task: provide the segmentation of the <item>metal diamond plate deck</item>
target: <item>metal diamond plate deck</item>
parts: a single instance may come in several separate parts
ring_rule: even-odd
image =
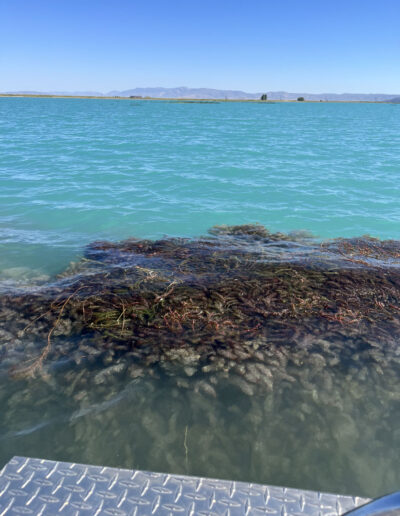
[[[0,516],[15,515],[54,516],[59,515],[111,515],[115,516],[136,515],[219,515],[234,516],[238,515],[321,516],[336,516],[368,501],[367,499],[238,482],[112,468],[21,457],[15,457],[0,471]]]

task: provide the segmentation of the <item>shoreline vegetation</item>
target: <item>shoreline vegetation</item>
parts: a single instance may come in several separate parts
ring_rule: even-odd
[[[0,93],[0,98],[48,98],[71,99],[87,99],[110,100],[150,101],[164,101],[182,103],[253,103],[267,104],[282,103],[314,103],[318,104],[323,103],[357,103],[392,104],[392,101],[356,100],[309,100],[305,99],[301,101],[297,99],[273,99],[269,100],[253,99],[212,99],[208,98],[204,99],[191,98],[143,97],[107,96],[84,96],[72,95],[30,94],[16,94]]]

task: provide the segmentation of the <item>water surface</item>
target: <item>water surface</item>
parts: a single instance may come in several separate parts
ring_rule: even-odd
[[[238,224],[260,222],[275,231],[306,229],[322,237],[357,236],[367,233],[383,238],[397,238],[399,221],[400,116],[398,106],[383,104],[278,103],[265,105],[245,103],[192,104],[109,100],[2,98],[0,102],[0,203],[0,237],[5,246],[0,259],[2,268],[21,266],[60,270],[79,252],[84,244],[99,238],[118,240],[130,236],[158,238],[164,235],[195,236],[203,234],[214,224]]]
[[[129,237],[159,239],[166,235],[191,238],[204,234],[214,224],[242,224],[260,222],[275,231],[309,230],[321,239],[369,234],[383,239],[399,239],[400,118],[398,106],[371,104],[258,104],[244,103],[192,104],[107,100],[50,99],[4,99],[0,100],[0,370],[0,463],[4,463],[16,454],[62,460],[219,477],[368,496],[375,496],[398,488],[400,482],[397,453],[400,443],[398,370],[399,357],[396,308],[392,308],[391,332],[383,316],[369,342],[363,326],[336,315],[322,336],[326,321],[310,326],[309,334],[289,338],[279,336],[279,346],[264,333],[260,341],[251,331],[246,344],[250,359],[244,363],[222,355],[211,375],[206,363],[174,361],[139,364],[135,355],[96,348],[90,334],[69,333],[64,320],[52,338],[53,350],[33,379],[10,375],[13,367],[39,355],[46,345],[48,316],[36,319],[34,298],[18,313],[14,301],[50,291],[57,310],[61,307],[53,288],[64,288],[55,277],[75,261],[66,274],[72,283],[79,280],[86,246],[99,238],[115,241]],[[257,243],[257,251],[282,264],[293,264],[298,253],[304,258],[308,252],[307,241],[287,246],[284,240],[272,247]],[[389,277],[398,264],[384,260],[373,265]],[[158,261],[136,263],[151,278]],[[376,298],[385,311],[392,299],[389,293]],[[178,342],[189,340],[184,332]]]

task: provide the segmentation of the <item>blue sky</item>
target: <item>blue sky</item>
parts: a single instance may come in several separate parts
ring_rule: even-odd
[[[251,92],[278,90],[301,92],[321,92],[400,93],[400,0],[234,0],[228,1],[138,0],[0,0],[0,91],[18,90],[65,91],[88,90],[103,91],[128,89],[138,86],[179,86],[239,89]]]

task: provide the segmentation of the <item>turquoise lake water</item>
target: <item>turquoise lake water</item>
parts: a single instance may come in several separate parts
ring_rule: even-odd
[[[400,106],[381,104],[287,103],[186,103],[159,101],[0,98],[0,467],[14,455],[232,479],[372,497],[399,489],[400,409],[399,379],[400,369],[400,319],[396,305],[400,288],[398,243],[380,248],[367,239],[372,260],[379,254],[374,266],[359,257],[348,242],[340,241],[328,264],[321,259],[323,246],[312,240],[281,241],[238,238],[236,255],[222,237],[228,256],[206,288],[202,287],[211,270],[200,260],[189,275],[186,257],[214,257],[214,241],[174,253],[174,244],[138,245],[130,266],[121,259],[96,270],[101,259],[94,252],[79,262],[87,245],[98,239],[119,240],[130,237],[157,239],[164,236],[201,236],[213,225],[260,223],[276,233],[307,229],[321,240],[369,234],[382,239],[400,239]],[[237,281],[265,261],[277,262],[277,272],[264,278],[266,289],[253,299],[235,291]],[[208,325],[217,335],[209,360],[195,353],[201,348],[193,319],[191,335],[182,321],[186,312],[209,316]],[[244,330],[244,339],[230,338],[233,322],[212,317],[244,306],[257,312],[261,324]],[[166,312],[156,331],[151,322],[182,286],[190,291],[179,306],[190,308]],[[197,285],[198,300],[214,289],[215,312],[194,312],[190,289]],[[50,351],[34,374],[17,376],[14,371],[36,362],[48,344]],[[354,298],[342,300],[330,312],[328,295],[341,295],[337,286],[344,285]],[[78,295],[89,296],[89,282],[100,311],[86,307],[86,299],[73,311]],[[131,320],[125,314],[123,280],[129,286]],[[264,311],[278,299],[285,308],[278,313]],[[103,316],[94,331],[89,312]],[[126,338],[125,325],[142,321]],[[146,301],[134,297],[149,284]],[[295,256],[302,258],[303,270],[292,267]],[[309,261],[314,258],[315,271],[310,275]],[[250,256],[239,260],[238,248]],[[246,284],[256,291],[261,282]],[[381,291],[391,280],[390,292]],[[109,276],[116,282],[110,292]]]
[[[398,106],[381,104],[284,104],[220,103],[216,104],[64,99],[23,99],[1,98],[0,104],[0,215],[1,269],[25,267],[56,273],[79,253],[83,245],[100,237],[116,240],[130,236],[157,238],[164,235],[194,236],[204,234],[213,224],[235,224],[259,222],[276,231],[306,229],[323,238],[369,234],[382,238],[398,238],[400,217],[400,111]]]

